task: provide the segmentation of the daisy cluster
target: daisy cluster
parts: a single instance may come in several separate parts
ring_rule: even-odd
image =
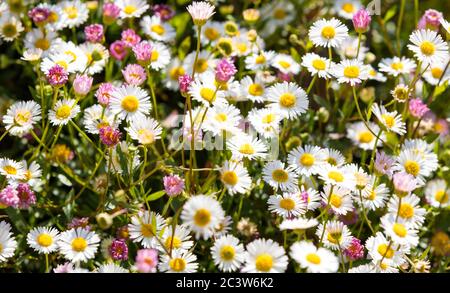
[[[419,19],[419,4],[403,1],[395,19],[391,8],[376,17],[357,0],[321,1],[243,1],[229,5],[218,1],[194,1],[188,4],[151,4],[142,0],[92,1],[59,1],[55,4],[26,0],[0,2],[0,38],[6,55],[22,68],[28,85],[3,102],[0,168],[0,270],[5,271],[148,273],[234,272],[265,273],[299,272],[322,273],[347,272],[441,272],[447,269],[450,251],[448,229],[450,148],[447,99],[450,76],[450,24],[441,12],[429,8]],[[411,7],[416,16],[404,14]]]

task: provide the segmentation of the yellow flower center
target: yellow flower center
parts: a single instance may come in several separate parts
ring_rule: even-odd
[[[388,114],[383,114],[381,115],[385,123],[385,124],[388,128],[392,128],[394,126],[395,122],[395,120],[393,116]]]
[[[403,238],[404,237],[407,235],[407,230],[404,225],[399,223],[395,223],[393,226],[393,230],[396,235]]]
[[[211,212],[206,209],[202,208],[197,210],[194,216],[194,221],[196,225],[200,227],[204,227],[210,223],[211,219]]]
[[[289,62],[282,60],[281,59],[278,63],[279,65],[286,69],[290,67],[291,65]]]
[[[244,53],[247,51],[247,44],[245,43],[238,43],[236,46],[237,48],[240,52],[241,53],[243,54]]]
[[[401,62],[394,62],[391,64],[391,68],[397,71],[399,71],[403,69],[404,67],[403,63]]]
[[[343,182],[344,178],[344,177],[341,172],[335,171],[331,171],[328,173],[328,177],[333,180],[337,182]]]
[[[143,223],[141,226],[141,234],[145,237],[151,237],[155,236],[156,232],[154,226],[151,224],[147,223]]]
[[[262,55],[258,55],[255,59],[255,63],[258,64],[262,64],[266,62],[266,60],[265,56],[261,54]]]
[[[32,116],[30,111],[26,110],[21,111],[17,112],[14,118],[15,123],[16,123],[22,126],[23,125],[30,121],[31,117]]]
[[[146,145],[151,144],[155,141],[155,137],[153,132],[151,130],[147,129],[141,129],[139,130],[138,131],[138,137],[142,144]]]
[[[273,259],[271,255],[267,253],[262,253],[264,254],[260,254],[256,259],[255,266],[258,271],[267,272],[269,272],[273,266]]]
[[[184,259],[180,258],[174,258],[169,261],[169,265],[172,270],[176,272],[180,272],[184,270],[186,266],[186,262]]]
[[[283,183],[288,181],[289,177],[288,173],[282,169],[275,169],[272,173],[272,177],[276,182]]]
[[[322,29],[321,36],[327,39],[331,39],[335,37],[336,33],[334,27],[330,26],[326,26]]]
[[[66,119],[70,116],[72,108],[68,105],[61,105],[56,111],[56,117],[59,119]]]
[[[155,50],[156,51],[152,51],[151,56],[151,62],[154,62],[158,60],[159,56],[159,52]]]
[[[200,96],[205,100],[211,103],[214,100],[215,96],[215,91],[213,89],[207,88],[202,88],[200,91]]]
[[[312,66],[317,70],[325,70],[326,66],[325,60],[324,62],[322,59],[315,59],[314,61],[313,59]]]
[[[255,152],[255,151],[252,145],[248,143],[245,143],[241,145],[239,149],[239,152],[243,154],[250,155],[254,154]]]
[[[137,10],[137,7],[133,5],[129,5],[125,6],[123,10],[125,14],[128,14],[129,15],[133,13]]]
[[[220,34],[219,31],[214,28],[210,27],[209,27],[205,29],[204,33],[208,40],[213,41],[219,38]]]
[[[0,253],[4,252],[3,251],[3,246],[4,245],[0,244]]]
[[[285,10],[281,8],[276,8],[278,9],[275,9],[273,13],[273,17],[278,20],[281,20],[285,18],[286,16],[286,12]]]
[[[49,234],[43,233],[38,236],[36,240],[39,245],[44,247],[48,247],[53,243],[53,239]]]
[[[290,198],[284,198],[280,200],[280,207],[286,210],[290,211],[294,209],[295,207],[295,201]]]
[[[435,193],[435,200],[442,204],[446,203],[448,201],[449,197],[449,195],[444,191],[446,190],[440,190]]]
[[[280,96],[280,98],[279,102],[283,107],[290,108],[294,106],[296,102],[296,98],[293,94],[289,93],[285,93]]]
[[[221,248],[220,253],[221,259],[228,261],[230,261],[234,259],[235,255],[235,250],[233,246],[229,245],[225,245]]]
[[[353,65],[351,66],[347,66],[344,70],[344,76],[348,78],[357,78],[359,75],[360,71],[358,67]]]
[[[251,84],[248,89],[249,94],[253,95],[254,96],[261,96],[263,94],[264,90],[264,88],[259,84],[258,84],[254,83],[256,84]]]
[[[69,6],[64,8],[64,12],[67,14],[68,18],[73,19],[77,18],[78,16],[78,11],[76,7],[74,6]]]
[[[404,165],[405,171],[410,174],[414,176],[417,176],[419,173],[420,169],[420,165],[416,162],[411,160],[407,160]]]
[[[373,136],[371,132],[369,131],[364,131],[360,133],[359,134],[358,138],[359,142],[364,143],[368,143],[372,141],[373,140]]]
[[[35,47],[40,49],[44,51],[48,50],[50,46],[50,42],[46,39],[44,38],[40,38],[35,41]]]
[[[67,71],[68,67],[67,61],[66,63],[64,60],[60,60],[55,63],[62,67]]]
[[[300,159],[300,163],[304,166],[305,166],[309,167],[313,165],[315,161],[315,159],[313,155],[309,153],[305,153],[301,155]]]
[[[215,119],[220,122],[226,122],[228,120],[228,116],[224,113],[219,113],[215,115]]]
[[[317,265],[321,263],[321,259],[320,256],[315,253],[310,253],[306,255],[306,260],[311,263]]]
[[[68,55],[72,58],[72,62],[77,60],[77,55],[73,52],[69,50],[67,51],[65,51],[64,54]]]
[[[327,238],[328,241],[334,244],[339,244],[341,239],[342,234],[339,232],[335,232],[333,233],[328,233]]]
[[[152,25],[151,30],[153,32],[161,36],[165,33],[165,30],[163,26],[158,24],[154,24],[156,25]]]
[[[200,58],[199,58],[195,66],[195,70],[197,73],[201,73],[205,72],[208,68],[208,64],[207,60]]]
[[[353,13],[355,8],[354,9],[354,5],[351,3],[344,3],[342,6],[342,10],[343,10],[347,13]]]
[[[234,186],[235,185],[238,183],[238,179],[237,174],[233,171],[225,171],[222,175],[222,181],[226,184]]]
[[[124,97],[121,103],[121,106],[125,111],[130,112],[134,112],[138,109],[139,105],[139,101],[136,96],[132,95],[127,95],[129,96]]]
[[[342,199],[341,196],[338,195],[333,193],[330,198],[330,204],[336,208],[337,208],[341,207],[342,203]]]
[[[4,35],[11,38],[15,36],[16,36],[17,32],[16,26],[13,24],[8,23],[8,24],[3,25],[2,30],[3,35]]]
[[[7,165],[3,167],[3,169],[7,174],[12,175],[16,175],[17,173],[17,169],[14,167],[10,165]]]
[[[376,194],[375,190],[372,190],[368,196],[368,199],[372,201],[376,198]]]
[[[434,54],[435,50],[436,49],[434,44],[432,42],[428,41],[424,41],[420,46],[420,49],[423,54],[427,56],[430,56]]]
[[[266,115],[262,118],[262,122],[266,124],[268,124],[274,121],[275,119],[275,115],[271,113]]]
[[[408,203],[402,203],[400,206],[399,212],[399,216],[403,218],[408,219],[414,216],[414,208]]]
[[[175,248],[173,249],[180,248],[182,243],[182,242],[179,238],[175,236],[173,237],[171,236],[166,239],[165,244],[166,248]]]
[[[181,75],[185,74],[185,71],[183,67],[175,67],[170,70],[170,78],[173,80],[178,81],[178,79]]]
[[[74,239],[73,238],[71,245],[73,250],[77,252],[81,252],[85,250],[88,245],[87,241],[83,238],[82,237],[78,237]]]
[[[441,78],[443,74],[443,70],[439,68],[432,68],[431,71],[432,76],[436,79],[440,79]]]

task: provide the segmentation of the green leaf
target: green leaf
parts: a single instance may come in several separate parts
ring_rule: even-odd
[[[421,260],[424,260],[428,254],[431,248],[431,246],[428,246],[425,251],[424,251],[420,257]]]
[[[393,17],[394,17],[397,11],[397,5],[395,5],[391,7],[386,13],[385,17],[383,18],[383,22],[385,23],[391,19]]]
[[[437,97],[443,93],[447,89],[448,85],[448,81],[446,81],[446,82],[437,87],[436,88],[434,92],[433,99]]]
[[[117,153],[119,157],[119,162],[123,173],[122,174],[124,177],[128,177],[129,172],[128,171],[127,159],[124,152],[122,151],[121,147],[117,147],[116,150]],[[126,178],[124,179],[128,180]]]
[[[301,57],[297,50],[295,48],[291,47],[290,49],[290,53],[292,57],[296,62],[301,63]]]
[[[189,51],[191,46],[191,37],[189,36],[182,41],[178,49],[178,57],[182,60],[183,60]]]
[[[183,12],[185,13],[178,14],[172,18],[170,22],[174,27],[176,31],[176,35],[177,39],[181,36],[182,36],[185,31],[187,27],[191,27],[191,24],[187,25],[190,21],[190,17],[191,18],[188,12]]]
[[[154,201],[160,198],[166,194],[167,193],[163,190],[159,191],[158,191],[149,195],[150,196],[147,196],[146,200],[149,201]]]

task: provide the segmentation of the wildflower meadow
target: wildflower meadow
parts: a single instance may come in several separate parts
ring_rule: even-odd
[[[450,1],[428,0],[335,0],[151,1],[137,0],[93,1],[72,0],[62,1],[0,0],[0,272],[71,273],[220,273],[443,273],[449,271],[450,137],[449,131],[450,113]]]

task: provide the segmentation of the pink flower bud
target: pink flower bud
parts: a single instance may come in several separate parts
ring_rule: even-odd
[[[46,76],[47,79],[50,84],[54,87],[61,87],[67,83],[68,79],[68,74],[65,69],[61,66],[56,64],[52,67],[51,67]]]
[[[366,9],[362,8],[359,10],[354,14],[352,19],[355,30],[358,33],[364,33],[368,31],[371,21],[371,17],[369,13]]]
[[[237,70],[234,64],[225,58],[224,58],[219,61],[219,62],[216,67],[215,72],[215,77],[217,82],[221,83],[225,83],[232,78],[237,71]]]
[[[432,9],[428,9],[421,18],[418,24],[418,29],[430,29],[436,31],[438,31],[440,26],[440,21],[443,17],[442,13],[436,10]]]
[[[85,37],[88,42],[95,43],[101,43],[103,40],[104,34],[104,30],[102,25],[100,24],[91,24],[93,25],[86,26],[84,30],[85,34]]]
[[[186,74],[179,76],[178,80],[179,84],[180,91],[183,95],[187,93],[191,84],[193,81],[193,80],[190,75]]]
[[[120,13],[120,8],[116,5],[114,3],[108,2],[103,5],[103,23],[107,24],[108,25],[114,23],[116,19],[117,19]]]
[[[92,86],[93,80],[93,78],[88,76],[89,75],[77,75],[75,79],[74,78],[73,86],[75,94],[82,97],[86,96],[89,92]]]
[[[124,42],[120,40],[116,40],[118,41],[114,41],[110,46],[109,50],[111,54],[112,57],[120,61],[124,59],[128,52],[125,42]]]
[[[150,42],[148,41],[143,41],[133,46],[132,51],[133,49],[133,51],[137,61],[141,64],[145,66],[149,64],[151,62],[152,50],[152,46]]]
[[[430,110],[426,104],[419,98],[414,98],[416,99],[411,99],[409,103],[409,110],[411,115],[416,118],[421,118]]]

